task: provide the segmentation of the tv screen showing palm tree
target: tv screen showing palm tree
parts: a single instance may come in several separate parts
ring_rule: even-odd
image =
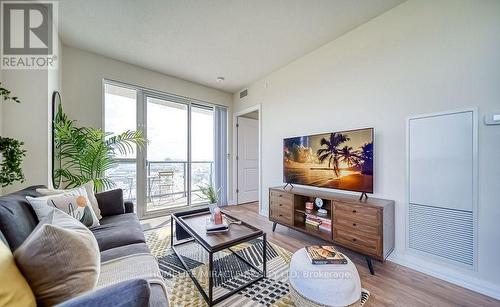
[[[283,152],[283,179],[285,183],[289,183],[370,193],[373,193],[373,128],[362,129],[288,138],[284,139]]]

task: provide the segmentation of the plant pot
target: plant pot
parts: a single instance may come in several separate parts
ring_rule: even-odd
[[[208,204],[208,207],[210,211],[211,215],[211,220],[213,223],[214,219],[214,211],[216,207],[217,209],[218,205],[217,203],[210,203],[212,204]]]

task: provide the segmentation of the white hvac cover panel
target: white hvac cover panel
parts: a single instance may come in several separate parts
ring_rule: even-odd
[[[423,205],[467,211],[473,211],[473,158],[473,111],[456,113],[409,119],[409,203]]]

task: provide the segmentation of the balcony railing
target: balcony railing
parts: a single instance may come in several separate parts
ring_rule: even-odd
[[[187,205],[188,183],[188,161],[147,161],[147,169],[145,186],[146,190],[146,194],[147,210],[154,210],[161,209],[183,205]],[[115,183],[117,188],[123,189],[124,193],[124,198],[136,202],[137,198],[136,165],[135,159],[119,159],[117,165],[107,174]],[[200,195],[199,185],[209,185],[213,179],[214,161],[191,161],[191,204],[198,204],[206,201]]]

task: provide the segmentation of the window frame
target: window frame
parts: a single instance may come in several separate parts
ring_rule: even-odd
[[[156,98],[187,105],[188,120],[187,125],[187,134],[188,138],[187,143],[187,168],[186,172],[187,180],[187,205],[168,209],[161,209],[153,211],[147,211],[147,205],[146,201],[147,191],[147,183],[141,187],[138,183],[144,180],[147,164],[147,149],[137,149],[135,159],[128,159],[136,162],[136,199],[137,213],[140,219],[157,217],[187,208],[194,208],[208,205],[205,203],[192,204],[191,190],[192,176],[192,151],[191,124],[192,106],[215,110],[216,107],[221,107],[229,110],[227,106],[208,102],[162,91],[111,79],[102,78],[102,96],[101,115],[102,129],[105,130],[106,124],[106,116],[105,85],[109,85],[121,87],[136,91],[136,130],[142,131],[143,135],[147,138],[147,97]],[[218,141],[214,136],[214,151]],[[214,153],[214,168],[218,167],[215,163],[216,161]],[[226,135],[226,144],[230,135]],[[214,181],[213,173],[210,181]],[[214,130],[215,128],[215,116],[214,118]]]

